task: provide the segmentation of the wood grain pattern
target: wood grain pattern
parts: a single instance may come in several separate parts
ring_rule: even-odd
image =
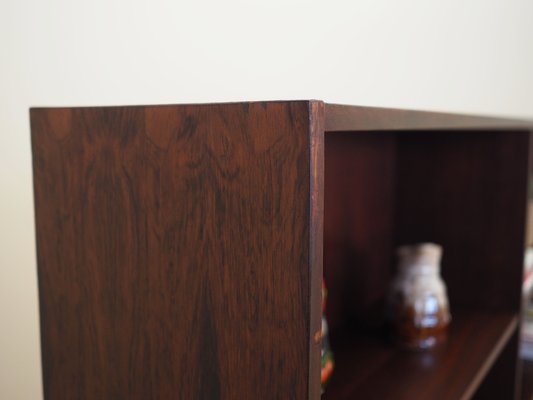
[[[320,252],[309,254],[311,212],[310,197],[310,159],[312,155],[309,135],[309,102],[242,104],[62,109],[34,109],[31,113],[35,191],[44,386],[45,399],[211,399],[264,398],[305,399],[318,386],[309,383],[310,300],[310,270],[317,272]],[[320,241],[320,221],[314,221],[314,241]]]
[[[310,216],[310,267],[310,312],[309,361],[310,368],[309,379],[309,399],[319,399],[321,392],[320,378],[321,366],[321,342],[316,340],[317,335],[322,329],[322,301],[323,253],[324,189],[324,122],[324,103],[313,101],[310,105],[310,165],[311,169],[310,200],[311,211]]]
[[[319,101],[299,101],[167,106],[33,109],[31,113],[44,394],[46,399],[319,399],[320,344],[314,339],[320,327],[320,293],[323,272],[329,289],[328,313],[337,363],[327,398],[457,398],[488,393],[511,394],[516,387],[517,316],[519,312],[525,224],[531,123],[501,119],[324,104]],[[395,245],[429,240],[444,244],[443,275],[448,284],[453,318],[449,344],[431,353],[411,355],[387,347],[379,339],[384,297],[395,263],[393,256]]]

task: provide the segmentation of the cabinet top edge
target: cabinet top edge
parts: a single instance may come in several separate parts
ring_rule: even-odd
[[[424,130],[428,129],[437,130],[477,130],[481,129],[494,130],[520,130],[529,131],[533,130],[533,120],[525,120],[509,118],[429,111],[421,111],[409,109],[385,108],[327,103],[320,100],[309,99],[311,100],[277,100],[257,101],[194,103],[129,105],[49,106],[40,106],[30,107],[30,113],[48,111],[95,109],[108,109],[158,107],[213,107],[258,105],[279,104],[322,104],[324,108],[324,132],[347,131],[381,131]]]
[[[522,120],[518,119],[463,114],[388,108],[343,105],[325,103],[325,132],[344,131],[388,131],[411,130],[519,130],[529,131],[533,129],[533,121]]]
[[[62,110],[93,109],[110,109],[127,108],[178,107],[199,107],[230,106],[262,105],[275,104],[292,104],[301,103],[299,104],[323,103],[322,101],[316,100],[267,100],[263,101],[242,101],[220,102],[209,102],[187,103],[176,103],[142,104],[121,104],[115,105],[111,104],[105,105],[96,105],[54,106],[32,106],[29,108],[30,112],[37,111]]]

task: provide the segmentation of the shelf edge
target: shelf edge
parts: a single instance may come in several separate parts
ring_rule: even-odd
[[[493,349],[485,360],[483,364],[474,377],[461,398],[461,400],[468,400],[472,397],[487,374],[503,350],[505,346],[509,341],[512,335],[518,329],[518,315],[512,318],[507,327],[496,344]]]

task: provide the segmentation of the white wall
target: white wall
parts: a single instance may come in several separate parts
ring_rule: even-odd
[[[39,399],[41,388],[31,166],[28,112],[29,106],[133,104],[312,98],[344,103],[533,117],[533,0],[391,0],[327,0],[247,0],[214,1],[196,0],[119,1],[113,0],[74,1],[2,0],[0,4],[0,389],[1,399]]]

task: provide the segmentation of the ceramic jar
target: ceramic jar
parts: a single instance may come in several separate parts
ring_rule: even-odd
[[[451,319],[449,309],[446,287],[440,275],[440,261],[442,253],[441,246],[430,243],[424,243],[411,246],[402,246],[397,249],[398,263],[398,271],[390,287],[388,307],[388,317],[391,327],[393,339],[406,347],[414,349],[425,349],[433,346],[445,337],[448,325]]]

